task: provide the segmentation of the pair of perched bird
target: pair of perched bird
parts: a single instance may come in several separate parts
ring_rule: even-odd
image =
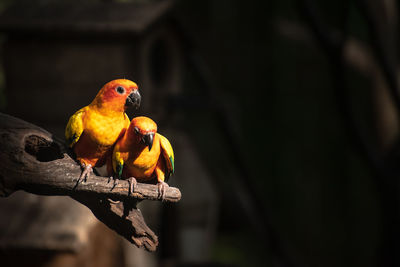
[[[65,136],[68,144],[73,150],[83,170],[77,183],[88,179],[94,167],[106,167],[108,176],[114,178],[114,184],[120,179],[127,179],[130,185],[129,192],[133,193],[136,182],[150,182],[155,179],[158,183],[159,195],[163,200],[168,186],[166,182],[174,170],[174,157],[173,150],[168,140],[157,132],[157,124],[148,117],[136,117],[130,121],[125,111],[129,106],[139,107],[141,99],[137,84],[127,79],[118,79],[105,84],[90,104],[80,109],[71,116],[66,127]]]

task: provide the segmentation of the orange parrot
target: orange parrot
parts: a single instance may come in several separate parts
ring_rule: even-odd
[[[129,106],[140,107],[141,97],[139,93],[137,84],[127,79],[118,79],[109,82],[103,86],[94,99],[89,105],[82,108],[72,115],[69,120],[65,130],[65,135],[67,143],[73,150],[83,170],[78,180],[78,183],[89,178],[93,168],[103,166],[106,162],[107,154],[112,153],[112,147],[120,136],[122,136],[129,124],[129,119],[124,110]]]
[[[157,133],[157,126],[155,122],[149,118],[145,117],[135,117],[131,122],[123,137],[117,141],[112,154],[112,167],[117,179],[128,179],[130,186],[130,194],[134,191],[137,181],[142,182],[149,182],[157,178],[159,192],[159,197],[163,200],[168,185],[166,182],[174,171],[174,154],[170,142],[163,136]]]

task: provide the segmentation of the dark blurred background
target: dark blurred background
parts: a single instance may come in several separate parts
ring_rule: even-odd
[[[104,83],[117,78],[127,78],[137,82],[144,101],[139,111],[129,113],[130,117],[140,115],[152,117],[159,124],[159,130],[171,141],[176,157],[176,173],[170,184],[181,189],[183,196],[178,204],[142,203],[141,207],[149,224],[160,237],[160,249],[152,254],[138,250],[95,220],[89,211],[67,198],[54,197],[54,201],[69,208],[66,212],[53,217],[54,206],[47,204],[50,198],[19,193],[0,201],[0,253],[7,266],[272,266],[286,267],[307,266],[400,266],[399,168],[397,163],[400,155],[398,124],[400,106],[398,64],[398,5],[396,0],[376,1],[369,0],[339,1],[296,0],[246,1],[88,0],[84,1],[38,0],[33,1],[3,0],[0,5],[1,56],[0,99],[1,110],[36,124],[62,138],[67,119],[79,108],[89,103]],[[59,239],[67,232],[70,239]]]

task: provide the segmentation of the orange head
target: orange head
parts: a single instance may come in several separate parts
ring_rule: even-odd
[[[98,93],[92,103],[92,105],[95,105],[96,107],[110,111],[114,111],[123,112],[127,107],[132,106],[136,108],[140,106],[141,97],[139,93],[137,84],[129,80],[125,79],[117,79],[106,83]]]
[[[139,144],[143,146],[147,146],[149,150],[150,151],[152,147],[155,133],[157,132],[157,124],[151,119],[147,117],[141,116],[139,117],[133,118],[128,129],[128,134],[129,138],[133,139],[134,143]]]

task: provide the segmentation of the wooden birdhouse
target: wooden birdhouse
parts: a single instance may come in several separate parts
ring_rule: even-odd
[[[182,77],[181,50],[173,31],[168,22],[168,14],[174,2],[170,1],[153,1],[149,4],[137,4],[111,1],[86,3],[60,2],[55,1],[43,6],[34,1],[10,7],[0,18],[0,30],[6,37],[3,47],[3,65],[5,72],[7,111],[11,114],[44,127],[62,137],[65,123],[73,112],[90,102],[104,83],[117,78],[128,78],[138,83],[143,102],[140,110],[134,113],[150,114],[156,119],[160,119],[166,95],[180,91]]]

